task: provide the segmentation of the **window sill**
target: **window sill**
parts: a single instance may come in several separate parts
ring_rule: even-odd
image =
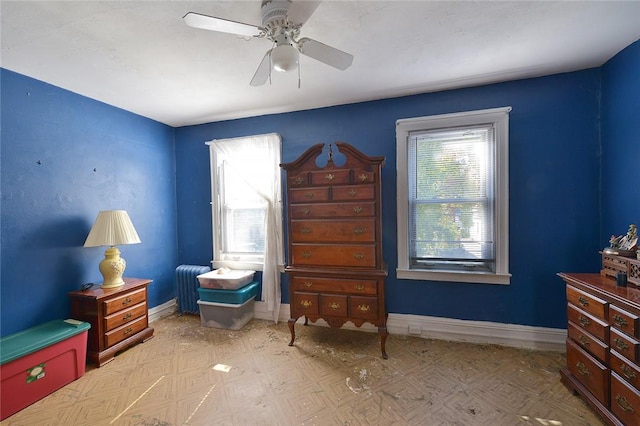
[[[491,284],[510,285],[511,274],[482,273],[462,272],[452,272],[432,271],[418,270],[396,269],[396,275],[398,279],[420,280],[427,281],[436,281],[459,282],[485,284]]]
[[[252,262],[248,261],[244,262],[238,261],[214,261],[210,261],[212,269],[217,269],[222,267],[226,267],[230,269],[241,270],[246,270],[263,271],[264,263]],[[284,273],[284,265],[278,265],[279,272]]]

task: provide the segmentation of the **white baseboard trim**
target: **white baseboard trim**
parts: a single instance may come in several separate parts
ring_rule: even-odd
[[[557,351],[564,352],[566,347],[567,330],[480,321],[473,321],[406,314],[397,314],[391,313],[388,318],[387,329],[391,335],[412,335],[429,339],[435,339],[482,344],[492,344],[527,349]],[[265,302],[256,301],[254,306],[255,318],[266,320],[272,320],[272,314],[267,311]],[[373,332],[377,332],[377,327],[367,323],[358,328],[349,321],[343,328]],[[289,318],[290,308],[288,304],[282,304],[279,314],[279,321],[287,322]],[[328,326],[322,319],[313,325]],[[302,322],[302,317],[297,321]]]
[[[149,323],[170,315],[174,313],[177,309],[177,300],[174,298],[165,303],[152,308],[148,310]]]

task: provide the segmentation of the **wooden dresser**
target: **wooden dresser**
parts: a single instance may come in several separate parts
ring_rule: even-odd
[[[384,164],[384,157],[368,157],[346,143],[337,142],[323,155],[324,144],[314,145],[293,162],[280,165],[286,172],[288,227],[288,264],[285,270],[289,277],[291,317],[288,323],[291,333],[290,347],[295,341],[295,323],[299,317],[305,316],[305,323],[322,318],[333,328],[340,328],[348,321],[359,327],[366,321],[378,327],[383,358],[387,359],[385,344],[387,336],[384,286],[387,270],[382,258],[381,195],[381,169]]]
[[[112,360],[116,353],[137,343],[145,341],[153,337],[154,330],[148,326],[147,287],[151,281],[147,279],[124,278],[125,284],[121,287],[106,289],[98,287],[83,291],[75,291],[68,294],[71,302],[71,314],[72,318],[90,323],[87,346],[87,357],[99,367]]]
[[[639,260],[603,254],[603,271],[599,274],[579,274],[559,273],[566,284],[568,327],[567,350],[567,367],[561,370],[561,379],[565,385],[582,396],[610,425],[640,425],[640,286],[640,264]],[[612,261],[618,271],[626,270],[628,277],[627,287],[618,287],[611,272]]]

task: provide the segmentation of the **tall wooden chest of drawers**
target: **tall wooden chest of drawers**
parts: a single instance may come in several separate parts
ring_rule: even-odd
[[[307,320],[315,321],[322,317],[332,328],[340,328],[348,321],[359,327],[366,322],[377,326],[380,336],[382,357],[387,359],[385,344],[387,336],[384,287],[387,270],[382,257],[381,196],[381,169],[384,164],[384,157],[368,157],[346,143],[335,142],[338,153],[333,152],[334,147],[330,145],[327,153],[323,155],[324,144],[314,145],[293,162],[280,165],[286,171],[288,230],[288,264],[284,271],[289,275],[291,316],[288,323],[291,333],[290,347],[295,341],[295,322],[302,316]]]
[[[76,291],[68,294],[71,302],[71,312],[72,318],[90,323],[87,345],[87,357],[99,367],[112,360],[116,353],[137,343],[146,341],[153,337],[154,330],[148,326],[148,318],[147,287],[151,281],[147,279],[124,278],[125,284],[117,288],[103,289],[98,287],[84,291]]]
[[[640,289],[632,285],[625,287],[618,287],[614,278],[604,272],[600,274],[558,274],[566,282],[568,327],[567,348],[567,367],[561,370],[561,379],[565,385],[583,397],[610,425],[640,425]],[[640,261],[627,260],[632,263],[640,266]]]

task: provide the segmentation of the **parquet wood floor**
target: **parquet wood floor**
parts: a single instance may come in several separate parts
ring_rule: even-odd
[[[83,377],[2,422],[2,426],[63,425],[138,425],[142,426],[215,425],[578,425],[603,425],[599,419],[579,397],[574,396],[560,383],[558,370],[566,363],[564,353],[521,350],[491,345],[479,345],[424,339],[418,337],[390,335],[387,341],[388,361],[381,358],[377,333],[297,325],[296,346],[288,347],[290,336],[286,323],[276,324],[255,319],[239,332],[202,327],[197,316],[169,316],[153,323],[155,338],[120,353],[113,361],[98,369],[88,366]]]

